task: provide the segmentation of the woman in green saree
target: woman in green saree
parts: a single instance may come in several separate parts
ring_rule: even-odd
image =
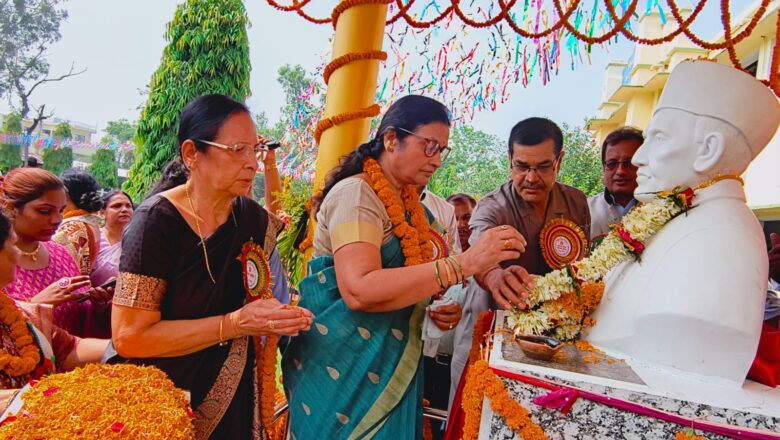
[[[284,382],[290,409],[291,431],[295,439],[330,438],[422,439],[422,408],[421,325],[431,297],[468,276],[523,253],[526,240],[515,230],[504,225],[484,235],[465,253],[444,259],[446,249],[434,244],[444,231],[421,204],[414,188],[425,185],[447,155],[450,122],[447,108],[431,98],[409,95],[392,104],[381,121],[376,138],[356,149],[330,174],[319,199],[315,200],[318,222],[314,237],[314,257],[308,266],[308,276],[300,283],[301,305],[315,315],[312,331],[293,338],[283,355]],[[430,313],[430,320],[442,330],[452,329],[460,318],[460,305],[450,305]]]

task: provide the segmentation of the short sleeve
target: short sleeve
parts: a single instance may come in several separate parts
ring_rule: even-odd
[[[391,226],[384,207],[382,203],[367,182],[360,178],[352,177],[338,183],[328,194],[317,215],[318,229],[315,235],[315,249],[318,253],[333,254],[340,248],[348,244],[358,242],[367,242],[380,248],[384,240],[385,232],[390,230]]]
[[[80,275],[89,275],[91,271],[94,258],[91,254],[93,243],[93,237],[90,233],[89,227],[85,222],[75,221],[63,222],[51,240],[66,248],[77,263]]]
[[[116,293],[113,300],[114,304],[158,312],[168,280],[173,278],[173,273],[177,260],[176,249],[178,241],[175,239],[181,234],[181,222],[171,203],[159,196],[146,201],[134,214],[133,219],[123,237],[122,244],[122,253],[119,266],[119,275]]]

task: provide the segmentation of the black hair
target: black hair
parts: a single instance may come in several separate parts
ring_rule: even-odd
[[[448,203],[468,203],[473,209],[476,205],[476,200],[471,196],[467,194],[461,193],[457,193],[451,195],[446,199]]]
[[[11,233],[12,224],[10,218],[6,213],[4,209],[0,208],[0,250],[4,249],[4,247]]]
[[[186,183],[189,177],[189,172],[182,162],[177,158],[168,163],[162,172],[160,177],[155,184],[147,196],[148,198],[154,195],[171,189]]]
[[[69,198],[77,208],[82,209],[88,212],[95,212],[102,209],[103,203],[100,193],[100,186],[94,177],[89,173],[82,171],[70,169],[63,172],[60,177],[66,189]]]
[[[188,139],[193,141],[198,151],[204,152],[209,146],[202,141],[213,141],[216,137],[220,128],[231,115],[240,112],[250,114],[249,109],[245,104],[225,95],[217,94],[210,94],[201,96],[188,103],[181,112],[179,120],[179,126],[177,138],[181,154],[181,145]]]
[[[131,196],[125,192],[120,190],[115,190],[109,192],[103,196],[102,201],[103,199],[103,205],[102,209],[106,209],[110,203],[111,199],[118,195],[123,195],[129,200],[131,205],[135,206],[134,202]]]
[[[644,143],[644,138],[642,130],[629,126],[624,126],[609,133],[604,140],[601,149],[601,155],[602,163],[605,163],[605,154],[607,147],[624,141],[631,140],[638,141],[640,145]]]
[[[313,206],[318,207],[327,194],[339,181],[363,172],[363,163],[366,158],[378,159],[384,152],[383,136],[390,129],[404,129],[402,130],[394,130],[399,141],[411,135],[403,130],[414,132],[419,126],[439,122],[450,126],[450,117],[448,109],[440,102],[428,97],[417,95],[407,95],[394,102],[386,111],[381,121],[374,138],[363,144],[349,154],[341,158],[341,163],[329,173],[322,191],[313,198]]]
[[[38,159],[34,156],[28,156],[26,162],[26,166],[36,168],[41,167],[41,165]]]
[[[534,146],[551,139],[554,143],[555,156],[558,157],[563,149],[563,134],[560,128],[552,121],[546,118],[536,117],[532,117],[521,121],[514,126],[511,130],[508,142],[508,152],[510,159],[513,155],[514,149],[514,145],[530,146]]]

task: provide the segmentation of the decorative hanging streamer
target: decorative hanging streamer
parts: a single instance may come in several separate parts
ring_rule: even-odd
[[[272,6],[283,11],[293,12],[314,23],[334,23],[348,6],[385,1],[389,4],[385,46],[390,56],[383,52],[348,54],[318,68],[327,81],[332,72],[346,63],[360,59],[387,60],[380,74],[376,100],[383,107],[409,93],[424,93],[440,100],[450,109],[454,123],[466,123],[483,110],[493,111],[501,104],[507,102],[514,85],[528,86],[536,75],[545,84],[558,74],[562,63],[567,63],[572,71],[579,65],[589,63],[593,45],[605,45],[616,41],[620,35],[632,41],[647,45],[665,44],[679,35],[685,35],[695,44],[708,50],[726,50],[733,64],[741,69],[734,47],[752,33],[767,10],[770,0],[761,0],[756,10],[743,26],[732,26],[728,0],[719,0],[725,40],[710,42],[697,36],[691,28],[709,0],[699,0],[686,19],[675,0],[667,0],[668,10],[657,0],[491,0],[481,1],[429,0],[343,0],[328,18],[316,18],[305,12],[311,0],[294,0],[288,5],[281,5],[275,0],[265,0]],[[318,140],[325,127],[344,120],[345,114],[322,120],[324,90],[319,81],[314,81],[300,100],[300,105],[281,142],[285,148],[278,153],[279,166],[286,175],[312,180]],[[659,13],[664,24],[669,14],[676,21],[664,34],[655,38],[640,37],[634,33],[640,14]],[[766,83],[780,95],[780,49],[775,45],[770,78]],[[356,112],[362,117],[376,114],[374,107]],[[471,28],[480,28],[489,35],[470,35]]]
[[[467,28],[484,28],[489,30],[488,47],[477,52],[476,60],[488,62],[483,72],[503,72],[504,64],[511,64],[510,79],[525,84],[537,73],[544,83],[558,72],[564,47],[570,56],[572,68],[587,60],[593,44],[607,44],[620,34],[633,41],[653,45],[670,41],[679,34],[684,34],[696,44],[708,50],[725,49],[731,54],[735,45],[751,34],[766,11],[770,0],[761,0],[758,8],[743,28],[729,32],[732,24],[724,22],[725,37],[723,42],[710,42],[697,37],[691,25],[709,0],[698,0],[689,18],[683,18],[676,0],[667,0],[668,12],[660,0],[523,0],[491,0],[487,3],[446,0],[389,0],[388,38],[397,57],[425,53],[432,47],[446,47],[449,53],[469,53]],[[437,97],[447,104],[458,104],[472,108],[477,99],[475,94],[466,94],[467,90],[475,90],[474,83],[447,72],[456,71],[456,57],[447,59],[454,64],[422,58],[431,64],[431,73],[412,68],[415,78],[395,73],[405,68],[405,62],[388,63],[392,80],[382,92],[381,98],[386,102],[400,94],[415,90],[424,90],[445,95]],[[641,38],[631,30],[639,18],[638,9],[645,14],[657,12],[666,25],[668,13],[677,21],[669,32],[659,38]],[[281,5],[275,0],[265,0],[277,9],[294,12],[315,23],[335,23],[341,11],[335,10],[330,18],[315,18],[305,12],[310,0],[294,0],[288,5]],[[520,44],[537,48],[524,61],[533,65],[532,69],[524,68],[520,58]],[[507,25],[517,36],[516,44],[510,44],[509,36],[503,33],[503,25]],[[492,82],[494,89],[504,89],[498,78],[480,78],[484,82]],[[720,0],[722,17],[729,18],[728,0]],[[780,84],[780,72],[772,71],[769,84]],[[446,39],[450,35],[457,35],[460,41],[451,47]],[[348,0],[342,3],[357,4],[367,0]],[[737,57],[731,57],[735,66],[742,68]],[[490,108],[483,98],[481,109]],[[502,56],[502,48],[509,48],[506,56]],[[579,44],[585,44],[584,58]]]
[[[66,138],[46,135],[38,133],[30,135],[25,133],[21,134],[12,134],[0,132],[0,143],[18,145],[24,145],[42,148],[53,148],[55,149],[64,148],[96,150],[101,149],[110,149],[123,154],[134,150],[134,146],[131,142],[119,143],[115,142],[107,143],[84,141],[77,140],[72,138]]]

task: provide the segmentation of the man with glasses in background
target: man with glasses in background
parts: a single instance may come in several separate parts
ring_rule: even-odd
[[[603,179],[605,188],[603,192],[588,198],[588,204],[590,209],[591,223],[590,235],[592,240],[605,235],[609,232],[611,224],[619,222],[626,213],[638,203],[633,194],[638,184],[636,183],[637,167],[630,163],[634,155],[644,141],[642,130],[629,126],[620,128],[608,134],[602,145],[601,153],[603,168]]]

